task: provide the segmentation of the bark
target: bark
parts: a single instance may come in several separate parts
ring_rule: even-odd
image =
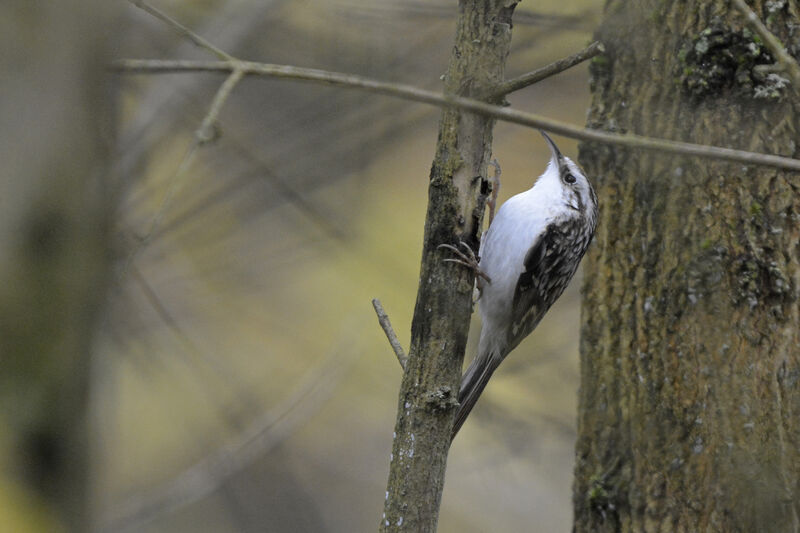
[[[436,248],[440,243],[457,244],[461,239],[477,251],[485,202],[490,189],[486,170],[491,154],[493,119],[452,110],[442,112],[436,153],[431,170],[419,286],[412,327],[409,355],[401,385],[385,507],[380,531],[435,531],[443,487],[445,470],[469,325],[474,275],[468,268],[441,261],[449,255]],[[466,96],[486,94],[502,80],[511,37],[511,18],[516,2],[507,0],[463,0],[460,5],[455,44],[445,78],[445,92]]]
[[[107,223],[112,207],[107,194],[108,141],[111,137],[107,58],[108,35],[113,35],[112,12],[118,9],[98,0],[73,3],[46,3],[21,0],[6,2],[0,10],[5,22],[0,45],[3,51],[4,93],[0,111],[3,171],[0,187],[0,354],[3,367],[0,379],[0,431],[4,436],[2,478],[37,512],[31,523],[50,531],[86,531],[90,530],[88,404],[90,336],[108,276],[110,261],[107,240]],[[28,530],[17,522],[18,530]]]
[[[708,531],[797,531],[800,470],[800,318],[797,293],[800,288],[800,182],[796,173],[583,144],[580,158],[596,187],[602,209],[598,231],[585,263],[581,351],[581,382],[574,491],[575,532]],[[608,3],[599,36],[608,52],[592,62],[593,99],[589,126],[797,157],[798,99],[778,78],[760,76],[757,65],[773,62],[759,40],[744,29],[744,18],[723,0],[674,2],[617,0]],[[786,44],[799,22],[792,12],[794,2],[754,2],[755,11]]]

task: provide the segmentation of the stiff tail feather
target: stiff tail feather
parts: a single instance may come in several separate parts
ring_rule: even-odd
[[[451,441],[456,435],[465,421],[487,384],[494,371],[499,365],[501,359],[495,357],[490,353],[483,353],[475,357],[462,377],[458,399],[460,405],[456,414],[453,428],[451,434]]]

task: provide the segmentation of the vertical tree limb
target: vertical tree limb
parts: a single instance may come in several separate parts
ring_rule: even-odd
[[[461,239],[477,250],[486,197],[489,192],[486,163],[490,162],[493,119],[449,109],[442,112],[436,154],[430,174],[428,211],[426,217],[419,288],[412,325],[410,351],[401,386],[384,514],[380,526],[380,531],[435,531],[443,487],[446,463],[472,304],[473,272],[458,265],[443,262],[443,253],[436,248],[440,244],[456,244]],[[445,92],[466,96],[484,94],[502,80],[511,37],[511,18],[516,1],[461,1],[455,43],[445,80]]]

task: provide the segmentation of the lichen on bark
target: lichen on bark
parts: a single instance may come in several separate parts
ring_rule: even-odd
[[[705,531],[790,531],[797,527],[800,468],[800,349],[800,246],[800,177],[789,172],[582,144],[580,160],[595,183],[601,206],[597,235],[584,263],[584,303],[582,312],[581,375],[574,494],[576,532]],[[734,68],[726,83],[711,83],[701,91],[689,91],[674,77],[686,68],[686,58],[677,53],[717,24],[744,38],[744,20],[726,1],[665,3],[610,1],[598,36],[608,51],[591,66],[593,100],[588,122],[592,127],[797,157],[798,102],[794,92],[773,100],[757,99],[753,89],[742,90]],[[787,43],[795,20],[787,8],[772,13],[770,28]],[[738,38],[716,41],[717,54],[736,54]],[[753,8],[761,15],[768,11],[763,2],[754,2]]]
[[[683,44],[678,53],[679,69],[678,78],[684,91],[697,98],[727,89],[744,96],[765,99],[781,99],[788,91],[789,79],[777,72],[769,72],[775,61],[759,37],[746,28],[738,28],[728,25],[720,17],[715,17],[708,26]]]

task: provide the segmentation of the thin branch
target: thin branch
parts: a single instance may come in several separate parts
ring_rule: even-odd
[[[373,299],[372,302],[374,308],[380,325],[385,333],[390,344],[402,368],[405,370],[407,358],[399,340],[392,326],[389,318],[378,299]]]
[[[536,83],[554,75],[558,74],[570,68],[596,56],[604,52],[605,49],[600,41],[595,41],[583,50],[572,55],[554,62],[546,66],[512,79],[505,81],[499,85],[488,95],[487,99],[493,100]]]
[[[781,42],[762,22],[759,18],[747,5],[744,0],[731,0],[735,7],[742,13],[749,24],[763,40],[776,60],[784,70],[792,79],[793,88],[797,91],[800,91],[800,66],[793,56],[791,56]]]
[[[210,52],[223,60],[234,60],[234,57],[223,51],[176,20],[148,3],[144,0],[128,0],[135,6],[145,11],[166,23],[173,28],[176,32],[190,40],[198,46]]]
[[[243,61],[136,60],[121,60],[114,63],[114,67],[121,71],[153,73],[158,72],[228,72],[240,68],[245,74],[313,82],[343,87],[349,87],[443,107],[458,108],[520,125],[544,130],[570,138],[632,148],[735,162],[747,165],[759,165],[800,171],[800,160],[786,157],[726,148],[653,138],[632,134],[620,134],[591,129],[585,129],[538,115],[498,106],[472,99],[420,89],[413,86],[379,81],[359,76],[328,71],[290,66]]]
[[[100,529],[101,532],[116,533],[134,530],[162,515],[170,513],[199,500],[217,491],[226,481],[252,464],[293,434],[296,429],[306,422],[326,404],[354,360],[355,350],[348,350],[344,356],[334,352],[316,368],[312,370],[286,399],[256,420],[251,426],[228,445],[216,450],[159,487],[129,499],[119,507]]]
[[[246,72],[235,67],[237,60],[233,60],[234,67],[225,81],[218,89],[206,115],[194,135],[194,139],[184,155],[176,171],[169,180],[166,193],[151,220],[146,232],[138,241],[127,257],[120,274],[125,275],[135,257],[152,239],[173,199],[177,195],[184,183],[184,177],[194,161],[198,150],[201,146],[215,139],[214,129],[219,113],[236,85],[242,78]]]
[[[218,90],[209,108],[209,110],[195,134],[200,145],[210,141],[215,137],[214,130],[216,122],[221,110],[234,88],[245,74],[241,69],[234,68],[228,77]]]

